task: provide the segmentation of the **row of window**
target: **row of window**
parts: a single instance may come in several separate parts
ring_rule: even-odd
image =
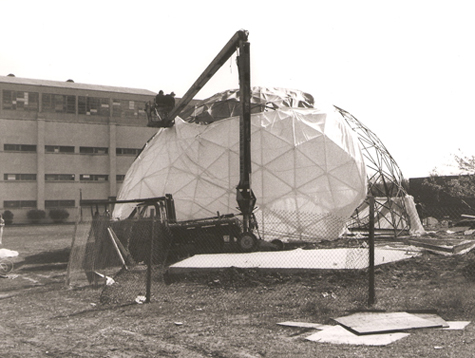
[[[37,208],[37,200],[9,200],[11,201],[5,200],[3,206],[6,209],[10,209],[33,208]],[[45,200],[45,208],[49,209],[52,208],[58,208],[75,207],[75,200]]]
[[[39,97],[39,92],[31,92],[15,91],[3,90],[3,109],[9,109],[31,111],[38,111]]]
[[[4,174],[4,181],[36,181],[38,175],[34,174]],[[45,174],[45,181],[75,181],[75,174]],[[84,174],[80,174],[80,181],[106,181],[110,180],[108,175]],[[116,175],[116,181],[122,181],[125,179],[125,175]]]
[[[15,152],[37,152],[37,145],[13,144],[4,144],[4,151]],[[63,146],[45,145],[45,153],[75,153],[75,146]],[[80,154],[109,154],[109,148],[105,147],[88,147],[82,146],[78,148]],[[133,156],[139,155],[140,149],[132,148],[116,148],[116,155],[135,155]]]
[[[80,96],[43,93],[41,97],[42,112],[49,113],[64,113],[89,115],[110,116],[110,98]],[[39,111],[39,92],[33,92],[15,91],[9,90],[3,90],[3,109],[10,110]],[[112,117],[133,117],[146,118],[145,110],[145,101],[140,101],[112,99]]]

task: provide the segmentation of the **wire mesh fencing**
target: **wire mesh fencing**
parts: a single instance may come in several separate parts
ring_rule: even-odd
[[[256,310],[263,312],[263,306],[272,310],[298,311],[303,314],[333,306],[344,306],[366,305],[370,300],[371,268],[369,264],[372,244],[368,235],[354,234],[344,231],[344,222],[339,218],[326,215],[319,216],[301,215],[297,218],[293,212],[262,212],[251,219],[252,235],[243,234],[242,218],[238,215],[223,215],[197,220],[183,221],[171,220],[165,203],[160,201],[159,205],[151,206],[140,215],[121,221],[113,221],[107,211],[93,215],[90,221],[78,222],[68,270],[68,282],[69,286],[94,285],[102,290],[101,301],[105,304],[118,304],[170,301],[192,305],[215,300],[217,305],[234,305],[250,313]]]

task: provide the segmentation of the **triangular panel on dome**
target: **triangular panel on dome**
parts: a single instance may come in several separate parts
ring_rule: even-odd
[[[363,156],[358,147],[357,137],[333,106],[323,106],[313,109],[314,98],[301,91],[282,89],[252,88],[253,113],[251,117],[252,188],[256,197],[260,236],[265,239],[305,238],[309,240],[337,239],[352,212],[366,198],[366,174]],[[235,188],[239,180],[239,117],[221,118],[225,115],[240,115],[239,92],[231,90],[216,95],[198,105],[183,121],[178,118],[174,127],[159,130],[130,168],[117,199],[143,198],[145,194],[130,189],[129,183],[144,180],[140,176],[154,177],[154,167],[150,162],[160,160],[153,196],[162,196],[169,193],[174,197],[178,220],[199,219],[215,212],[238,214]],[[127,212],[119,208],[113,214],[120,219],[126,217]],[[171,147],[176,153],[167,157],[161,151],[168,152]],[[163,168],[165,161],[169,169],[165,180]],[[146,174],[141,168],[147,163]],[[148,188],[145,195],[152,194]]]

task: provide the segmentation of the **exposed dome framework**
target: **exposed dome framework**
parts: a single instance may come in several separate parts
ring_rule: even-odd
[[[411,226],[410,217],[408,210],[412,203],[408,201],[407,192],[403,185],[404,181],[403,175],[398,165],[385,146],[377,136],[377,135],[347,111],[335,106],[353,131],[357,133],[358,138],[365,161],[368,178],[368,193],[372,195],[375,199],[375,229],[386,230],[392,230],[396,236],[405,231],[411,231]],[[367,229],[369,221],[369,214],[368,203],[364,202],[354,212],[348,224],[349,229]]]

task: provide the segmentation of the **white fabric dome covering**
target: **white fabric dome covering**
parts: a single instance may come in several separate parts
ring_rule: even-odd
[[[356,136],[333,106],[312,108],[298,108],[282,107],[251,115],[251,128],[252,189],[256,197],[257,217],[261,235],[266,241],[274,238],[315,240],[324,239],[337,239],[349,217],[366,196],[366,169]],[[209,124],[190,123],[177,118],[174,127],[160,129],[148,143],[129,169],[118,195],[118,200],[158,197],[169,193],[174,196],[177,220],[196,219],[230,213],[237,213],[236,188],[239,181],[239,116],[215,121]],[[112,216],[117,219],[126,219],[133,210],[132,204],[122,204],[116,206]]]

